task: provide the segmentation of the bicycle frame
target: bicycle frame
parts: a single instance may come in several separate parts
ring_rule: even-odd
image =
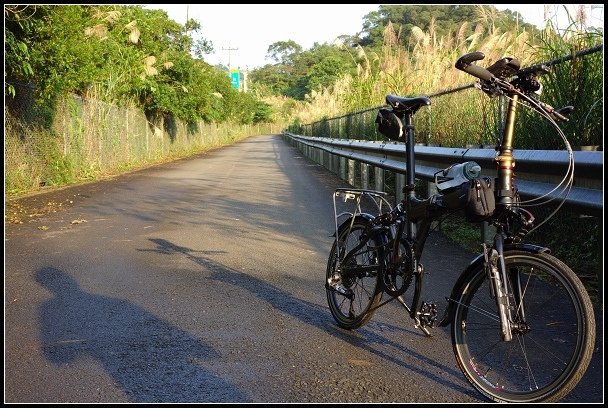
[[[398,222],[391,250],[390,261],[392,265],[397,265],[400,259],[399,239],[403,234],[411,245],[415,255],[414,264],[415,281],[413,299],[409,308],[402,297],[397,298],[405,306],[412,318],[419,322],[418,318],[421,308],[422,282],[424,267],[417,262],[421,257],[432,223],[444,213],[432,205],[432,197],[422,200],[417,198],[414,191],[415,181],[415,138],[412,111],[405,111],[402,118],[405,131],[406,165],[406,184],[404,188],[405,197],[403,201],[406,210],[402,222]],[[487,248],[484,243],[483,260],[500,315],[502,339],[506,341],[512,340],[512,328],[514,324],[509,303],[510,295],[516,300],[521,316],[525,315],[522,299],[522,291],[518,276],[509,276],[504,261],[505,234],[501,223],[494,223],[497,229],[492,246]],[[513,169],[515,165],[513,150],[514,126],[517,108],[518,94],[512,93],[509,98],[505,125],[495,160],[497,164],[497,213],[510,208],[513,203]],[[446,325],[451,308],[449,304],[440,325]],[[510,294],[507,282],[511,283],[514,293]],[[420,327],[428,335],[428,331]]]
[[[406,183],[403,189],[404,199],[398,204],[399,210],[391,220],[366,214],[356,210],[355,213],[365,216],[375,227],[368,232],[370,236],[384,227],[390,226],[376,242],[382,260],[387,260],[387,264],[379,263],[380,273],[384,278],[389,274],[397,275],[404,261],[411,261],[407,266],[415,279],[411,306],[407,304],[403,296],[409,284],[396,288],[385,287],[385,291],[393,298],[380,304],[376,308],[396,299],[404,306],[415,323],[426,335],[431,335],[425,326],[433,326],[437,316],[428,315],[422,300],[422,284],[424,273],[424,266],[419,262],[433,222],[452,210],[436,203],[441,193],[432,195],[425,199],[417,198],[415,192],[415,130],[413,124],[413,116],[416,110],[400,109],[398,113],[403,124],[405,148],[405,167]],[[512,339],[514,330],[525,330],[523,296],[524,291],[516,272],[507,272],[504,257],[505,249],[519,249],[529,252],[545,252],[546,248],[523,244],[515,244],[506,221],[515,213],[512,209],[516,199],[516,190],[513,182],[515,161],[513,154],[514,127],[518,101],[518,92],[513,89],[506,91],[509,100],[505,124],[495,158],[497,166],[496,191],[497,202],[495,211],[489,222],[497,228],[491,247],[483,244],[483,251],[470,265],[477,265],[481,262],[487,273],[491,294],[495,300],[499,314],[498,319],[501,323],[501,336],[506,342]],[[444,315],[438,325],[443,326],[448,325],[454,309],[455,295],[464,290],[463,284],[467,281],[466,277],[471,269],[467,268],[456,281]],[[345,266],[344,270],[353,273],[361,273],[376,268],[371,266],[353,269]],[[348,260],[364,246],[363,241],[342,259]],[[510,302],[516,301],[516,308],[519,321],[514,321]],[[342,193],[368,194],[375,193],[369,190],[349,190]],[[403,238],[409,247],[410,253],[402,253],[401,246]],[[355,218],[353,213],[342,213],[350,216],[349,220],[351,228]],[[339,229],[336,216],[336,238]],[[359,209],[360,196],[356,202]],[[411,256],[411,260],[404,257]]]

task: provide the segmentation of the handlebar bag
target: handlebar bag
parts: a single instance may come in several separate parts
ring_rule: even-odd
[[[493,215],[496,206],[495,191],[495,179],[488,177],[481,177],[470,180],[465,207],[465,216],[468,222],[479,222],[487,220]]]

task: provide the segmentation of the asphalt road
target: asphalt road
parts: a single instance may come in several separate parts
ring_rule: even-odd
[[[108,180],[40,194],[12,203],[5,211],[5,241],[5,403],[244,402],[342,402],[463,403],[484,401],[458,371],[446,328],[435,328],[431,339],[415,328],[402,307],[393,302],[381,308],[367,325],[352,333],[336,327],[328,309],[323,284],[333,225],[332,191],[345,183],[307,159],[276,135],[260,136],[196,157],[142,170]],[[474,257],[435,232],[427,243],[425,301],[437,301],[441,313],[444,299],[461,270]],[[598,311],[598,347],[586,376],[564,402],[603,402],[603,315]]]

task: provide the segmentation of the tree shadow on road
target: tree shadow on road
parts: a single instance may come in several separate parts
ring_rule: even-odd
[[[204,362],[219,357],[215,350],[181,329],[164,321],[126,300],[84,292],[67,272],[51,267],[45,267],[36,272],[35,277],[37,282],[52,293],[52,298],[44,302],[39,309],[41,328],[40,336],[44,356],[52,363],[58,366],[78,364],[77,360],[83,357],[91,357],[100,363],[106,371],[125,392],[130,402],[248,402],[248,397],[233,385],[203,367]]]

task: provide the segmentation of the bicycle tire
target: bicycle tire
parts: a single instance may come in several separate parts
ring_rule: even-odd
[[[500,338],[500,327],[494,299],[490,298],[487,275],[482,263],[472,274],[456,301],[451,330],[453,348],[458,364],[468,381],[480,392],[490,400],[498,402],[551,402],[558,401],[570,392],[582,378],[591,358],[595,341],[595,321],[592,303],[581,281],[567,265],[550,254],[511,250],[504,253],[507,271],[517,271],[524,292],[522,296],[525,316],[526,330],[514,331],[513,340],[506,342]],[[519,318],[521,309],[516,305],[514,299],[510,298],[515,321]]]
[[[338,255],[343,257],[359,243],[360,238],[367,227],[368,221],[360,217],[356,217],[351,227],[349,222],[343,223],[344,227],[338,231],[338,240],[334,242],[328,260],[326,275],[326,292],[330,311],[336,322],[342,328],[352,330],[366,324],[373,315],[382,297],[382,288],[378,262],[380,250],[371,239],[351,260],[350,265],[378,267],[366,273],[346,273],[336,270]],[[335,289],[336,283],[353,292],[354,299],[350,299],[344,294]],[[341,243],[339,252],[337,243]]]

